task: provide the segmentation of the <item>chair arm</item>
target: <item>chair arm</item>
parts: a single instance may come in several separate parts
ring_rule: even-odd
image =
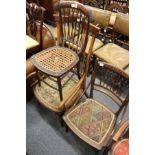
[[[129,126],[129,120],[125,121],[127,122],[124,122],[115,134],[113,138],[114,141],[118,141],[119,140],[121,136],[124,132]]]

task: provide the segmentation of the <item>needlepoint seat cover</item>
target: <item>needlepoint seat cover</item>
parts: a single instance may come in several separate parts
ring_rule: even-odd
[[[40,87],[38,83],[36,86],[34,86],[33,90],[36,97],[40,102],[42,104],[48,108],[58,112],[62,109],[59,109],[59,107],[61,103],[59,95],[59,92],[57,90],[53,89],[43,82],[41,80],[41,85]],[[62,91],[64,98],[71,92],[75,85],[76,86],[78,82],[78,81],[76,77],[74,77],[69,80],[69,76],[65,76],[65,77],[62,81],[62,86],[65,82],[66,83],[64,87],[62,87]],[[56,82],[50,80],[50,79],[47,78],[45,79],[44,80],[51,85],[56,88],[58,88],[58,86]]]
[[[115,114],[102,104],[95,100],[91,99],[87,99],[85,102],[78,104],[78,106],[74,109],[68,113],[65,114],[63,118],[67,125],[82,139],[92,146],[100,150],[107,142],[109,135],[111,132],[113,128],[115,118]]]
[[[107,44],[94,52],[95,55],[99,58],[104,61],[112,64],[122,69],[123,69],[128,66],[129,62],[129,54],[128,50],[125,49],[113,43],[109,43]]]
[[[115,146],[112,152],[112,155],[129,155],[129,139],[122,139],[124,140],[119,141]]]

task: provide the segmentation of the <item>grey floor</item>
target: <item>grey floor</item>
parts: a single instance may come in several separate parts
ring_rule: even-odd
[[[30,155],[95,155],[97,154],[97,150],[96,150],[84,142],[73,133],[70,131],[66,133],[64,127],[61,127],[58,117],[53,113],[49,111],[39,104],[37,100],[33,97],[26,105],[26,152]],[[117,108],[113,106],[112,101],[108,100],[108,98],[104,96],[104,101],[106,101],[107,105],[111,107],[114,111]],[[127,120],[128,118],[128,114],[129,110],[128,108],[123,121]],[[95,94],[95,95],[99,100],[103,100],[99,94]]]

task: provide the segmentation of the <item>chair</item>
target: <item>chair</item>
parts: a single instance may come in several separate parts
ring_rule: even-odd
[[[129,98],[128,86],[129,82],[128,75],[118,68],[109,64],[105,63],[103,63],[99,67],[97,60],[95,64],[95,69],[92,75],[91,81],[91,85],[90,98],[89,98],[84,101],[80,102],[64,114],[63,118],[66,124],[77,136],[90,145],[98,150],[99,150],[99,154],[101,153],[102,154],[104,150],[109,144],[111,137],[119,124],[121,122],[127,107]],[[109,107],[106,99],[105,96],[112,100],[111,105],[115,104],[118,108],[115,112]],[[100,71],[99,78],[100,76],[101,81],[100,81],[96,78],[96,71]],[[94,94],[94,91],[96,91],[100,94]]]
[[[98,27],[94,26],[90,23],[87,28],[84,22],[83,32],[88,30],[92,32],[92,36],[91,44],[89,49],[89,53],[86,60],[81,62],[84,69],[83,73],[80,78],[77,78],[76,74],[72,74],[72,72],[75,73],[76,71],[76,66],[73,66],[73,69],[64,72],[62,76],[61,75],[57,75],[53,78],[50,74],[46,74],[42,71],[38,74],[37,75],[40,79],[40,85],[39,82],[34,86],[34,93],[37,99],[40,103],[51,111],[55,112],[60,116],[71,106],[72,106],[83,90],[85,86],[86,75],[88,71],[88,68],[90,59],[90,55],[91,55],[94,42],[96,36],[99,30]],[[83,5],[78,3],[72,2],[62,2],[56,6],[65,9],[67,6],[67,8],[73,10],[71,11],[75,10],[73,9],[78,10],[74,12],[78,13],[81,9],[83,13],[88,13],[87,11]],[[58,48],[65,49],[61,52],[65,52],[65,50],[71,50],[72,48],[70,45],[71,44],[71,40],[70,39],[67,43],[67,40],[65,40],[65,35],[61,38],[62,44],[61,43],[58,45],[63,45],[66,47],[60,46],[53,47]],[[60,93],[58,90],[59,85],[56,81],[57,76],[61,78],[62,90],[62,96],[61,98]],[[74,16],[76,14],[73,14],[73,17],[71,16],[65,17],[65,20],[69,20],[73,18],[76,23],[78,16]],[[84,45],[84,46],[82,46],[81,45],[82,51],[81,49],[76,53],[81,54],[84,54],[84,47],[87,42],[80,42]],[[44,52],[43,57],[48,59],[50,57],[47,52],[47,56]],[[83,18],[86,20],[86,18],[80,14],[82,16],[80,20]],[[77,31],[76,27],[74,27],[74,31]],[[73,48],[73,52],[75,53],[77,52]],[[40,56],[40,61],[44,60]],[[52,48],[49,48],[45,50],[49,50]],[[37,54],[40,55],[41,51]],[[74,37],[78,37],[77,32],[76,34],[77,36]],[[37,71],[38,70],[36,66],[35,66]],[[88,14],[88,19],[90,18]],[[49,63],[45,64],[45,65],[49,64],[50,67]],[[31,57],[33,58],[35,55]],[[64,19],[63,17],[62,22]],[[47,71],[47,69],[44,70]],[[42,51],[45,52],[47,51]]]
[[[113,139],[112,137],[112,142],[110,146],[110,150],[108,151],[108,155],[129,155],[129,121],[127,121],[129,120],[125,121],[114,135]]]
[[[122,36],[124,36],[128,37],[129,35],[129,19],[128,15],[122,14],[123,13],[118,13],[116,19],[115,23],[113,27],[113,31],[114,31],[112,40],[114,41],[112,43],[108,43],[104,46],[94,52],[94,55],[99,58],[99,59],[108,63],[110,63],[117,66],[118,67],[122,69],[125,69],[129,64],[129,53],[127,49],[124,49],[128,47],[128,41],[121,40]],[[121,33],[121,37],[120,35]]]
[[[31,48],[27,49],[27,55],[33,54],[32,53],[37,51],[41,51],[43,46],[42,41],[42,33],[43,25],[44,15],[45,9],[42,7],[41,7],[34,3],[30,3],[26,2],[26,34],[37,42],[38,42],[39,47],[38,45],[37,48]]]
[[[106,10],[101,9],[89,6],[87,6],[86,5],[87,9],[91,10],[94,18],[94,22],[93,23],[94,25],[98,25],[101,29],[101,30],[98,36],[96,36],[96,37],[93,49],[93,53],[98,49],[102,47],[104,44],[104,40],[106,36],[106,33],[105,32],[107,31],[111,15],[111,12]],[[86,50],[86,53],[88,53],[88,49],[87,49],[89,46],[89,41],[90,37],[89,36],[88,43]]]

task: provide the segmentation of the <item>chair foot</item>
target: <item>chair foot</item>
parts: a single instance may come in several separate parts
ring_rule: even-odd
[[[98,155],[107,155],[107,148],[103,147],[105,148],[102,148],[102,149],[98,151]]]
[[[65,122],[65,130],[66,134],[68,131],[68,127]]]

